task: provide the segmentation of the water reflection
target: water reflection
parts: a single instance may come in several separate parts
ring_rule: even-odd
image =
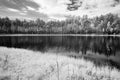
[[[82,55],[86,60],[90,60],[94,62],[95,64],[99,66],[102,65],[109,65],[116,68],[120,69],[120,38],[118,37],[87,37],[81,36],[83,37],[67,36],[53,36],[55,37],[47,36],[41,36],[37,37],[37,36],[32,37],[28,36],[30,37],[0,37],[0,46],[10,47],[17,48],[22,48],[26,49],[35,50],[43,52],[49,52],[51,50],[55,50],[56,52],[60,52],[64,51],[65,53],[68,52],[73,52],[72,58],[73,57],[79,58],[80,53],[82,53]],[[74,56],[75,53],[78,56]]]

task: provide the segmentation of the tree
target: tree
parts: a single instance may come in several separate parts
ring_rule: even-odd
[[[45,24],[46,23],[42,20],[39,19],[39,17],[36,21],[36,23],[38,27],[42,27],[43,28]]]

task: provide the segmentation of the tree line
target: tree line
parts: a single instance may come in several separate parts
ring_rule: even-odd
[[[120,32],[120,17],[117,16],[119,15],[115,15],[110,13],[106,15],[100,15],[102,16],[92,18],[88,18],[87,14],[82,17],[76,16],[78,17],[72,16],[68,16],[70,17],[63,21],[50,21],[46,22],[40,19],[32,20],[22,20],[18,19],[12,20],[7,17],[5,18],[0,18],[0,33],[12,34],[21,33],[19,34],[23,33],[26,34],[24,33],[37,34],[51,34],[49,33],[54,34],[54,33],[63,34],[94,34],[92,33],[99,34],[119,34]]]

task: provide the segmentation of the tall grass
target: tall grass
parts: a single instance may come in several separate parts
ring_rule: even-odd
[[[6,48],[0,47],[0,80],[120,80],[120,71],[114,68],[110,68],[109,66],[100,67],[96,67],[92,62],[88,61],[85,60],[81,58],[82,59],[76,59],[64,56],[62,56],[58,54],[47,53],[43,54],[39,52],[37,52],[21,49]],[[3,64],[4,65],[8,66],[6,67],[8,68],[4,70]]]

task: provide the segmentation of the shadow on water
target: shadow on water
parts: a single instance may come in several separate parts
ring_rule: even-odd
[[[110,37],[104,36],[106,37],[101,36],[97,37],[92,37],[86,36],[88,37],[80,36],[82,37],[74,36],[36,36],[30,37],[24,36],[18,37],[13,36],[9,37],[0,37],[0,46],[16,48],[20,48],[27,49],[44,52],[54,51],[58,53],[60,53],[64,52],[65,54],[71,52],[73,52],[72,57],[79,58],[80,54],[82,55],[82,57],[95,63],[97,65],[95,66],[100,66],[109,65],[109,66],[118,68],[120,71],[120,58],[119,60],[120,54],[120,37],[116,37],[108,36]]]

